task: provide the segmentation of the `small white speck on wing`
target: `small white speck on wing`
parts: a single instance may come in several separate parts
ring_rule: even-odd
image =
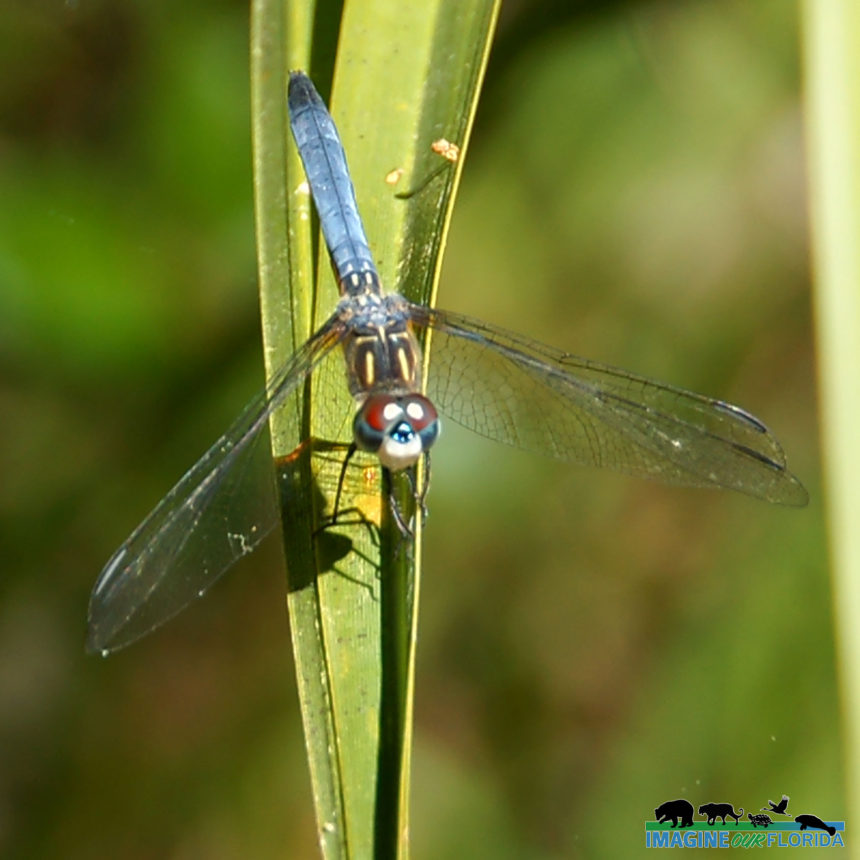
[[[227,535],[229,541],[234,547],[237,545],[241,555],[249,554],[252,550],[252,548],[249,544],[246,536],[242,533],[232,533],[228,532]]]

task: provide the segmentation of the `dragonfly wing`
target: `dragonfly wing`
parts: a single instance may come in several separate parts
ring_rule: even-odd
[[[731,489],[775,503],[802,506],[809,500],[803,485],[788,470],[780,443],[759,420],[739,407],[654,381],[557,350],[468,317],[414,305],[409,310],[416,325],[431,327],[427,394],[440,411],[470,429],[489,438],[565,460],[660,480],[670,484]]]
[[[249,553],[275,527],[279,517],[267,419],[343,336],[342,327],[335,315],[275,374],[267,389],[250,402],[233,424],[178,482],[111,558],[96,582],[89,602],[87,650],[104,653],[126,646],[171,618],[202,593],[239,558]]]

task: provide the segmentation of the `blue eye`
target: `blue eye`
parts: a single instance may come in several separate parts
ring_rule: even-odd
[[[353,427],[353,434],[355,443],[359,449],[367,452],[374,453],[379,449],[385,437],[384,433],[372,427],[368,422],[363,419],[362,413],[358,412],[355,417]]]
[[[438,437],[440,429],[440,423],[438,418],[418,432],[422,442],[422,449],[426,451],[432,446]]]

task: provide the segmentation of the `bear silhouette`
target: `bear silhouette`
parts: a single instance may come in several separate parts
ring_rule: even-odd
[[[693,822],[694,806],[684,798],[665,802],[655,809],[655,818],[660,824],[671,819],[673,828],[678,826],[678,822],[680,819],[680,826],[685,827],[692,826]]]
[[[698,814],[707,816],[709,825],[713,825],[717,817],[721,817],[723,825],[725,825],[727,816],[735,818],[737,827],[739,818],[743,816],[744,812],[743,808],[740,809],[739,813],[735,813],[732,804],[728,803],[708,803],[700,806],[698,810]]]
[[[827,824],[822,820],[816,816],[811,814],[796,815],[794,820],[800,824],[800,830],[805,830],[808,828],[821,829],[827,832],[832,836],[836,833],[836,828]]]
[[[772,823],[772,819],[766,814],[757,814],[749,813],[747,817],[749,818],[754,828],[757,826],[762,826],[766,828]]]

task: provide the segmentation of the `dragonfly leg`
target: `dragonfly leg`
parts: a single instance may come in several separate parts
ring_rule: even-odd
[[[350,461],[358,449],[354,442],[348,446],[346,454],[341,465],[333,507],[331,515],[323,518],[323,522],[315,531],[315,535],[325,531],[338,524],[338,519],[342,525],[369,525],[368,520],[358,508],[351,507],[342,510],[340,507],[347,469]],[[352,520],[343,520],[343,514],[357,514],[356,518]]]
[[[422,527],[425,523],[428,512],[426,501],[427,494],[429,489],[430,481],[431,459],[429,449],[423,453],[424,459],[424,478],[420,493],[415,493],[415,498],[417,510],[420,510]],[[417,465],[416,468],[415,466],[417,476]]]
[[[402,536],[411,542],[414,538],[414,532],[403,511],[397,499],[394,486],[394,480],[391,471],[383,466],[383,492],[387,496],[391,513],[396,525]],[[407,472],[407,478],[410,474],[411,470]],[[412,487],[412,483],[410,478],[410,487]]]
[[[396,193],[394,198],[405,200],[417,195],[430,185],[434,180],[451,167],[450,163],[444,163],[424,178],[417,186],[405,191]]]
[[[339,476],[333,509],[328,525],[334,525],[337,521],[344,482],[348,465],[357,450],[356,442],[351,442],[348,448],[342,464]]]
[[[383,491],[387,497],[392,515],[402,536],[410,541],[414,541],[414,518],[420,511],[421,523],[424,524],[428,511],[426,503],[426,498],[429,486],[430,464],[429,452],[425,451],[423,455],[425,459],[424,468],[424,481],[419,493],[417,477],[417,465],[412,466],[405,470],[405,475],[409,485],[410,494],[414,503],[414,511],[411,516],[407,517],[398,501],[394,488],[394,481],[389,469],[383,469]]]
[[[430,480],[430,451],[423,451],[424,463],[424,480],[420,492],[418,490],[418,481],[417,476],[418,468],[417,464],[409,468],[406,474],[410,487],[411,494],[415,504],[415,513],[420,512],[422,527],[425,523],[428,511],[426,501]]]

